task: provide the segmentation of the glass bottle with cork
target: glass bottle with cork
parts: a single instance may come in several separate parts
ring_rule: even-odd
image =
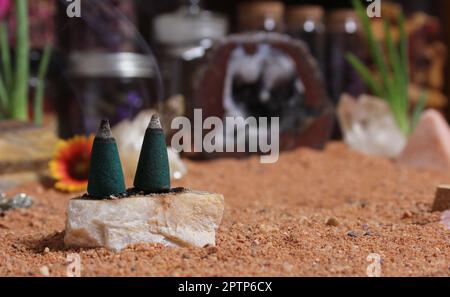
[[[309,47],[312,54],[317,60],[322,72],[325,72],[325,42],[326,40],[324,18],[324,11],[322,7],[317,5],[296,5],[294,6],[289,6],[286,13],[286,31],[291,36],[303,40]]]
[[[284,17],[285,7],[283,3],[278,1],[257,1],[255,2],[244,2],[239,5],[238,10],[238,26],[239,31],[256,31],[279,32],[284,32],[285,27],[284,24]]]
[[[192,101],[193,87],[197,70],[204,60],[206,52],[212,47],[215,41],[226,36],[228,29],[228,20],[223,15],[203,9],[201,0],[181,0],[179,8],[174,12],[163,14],[156,17],[153,23],[153,28],[159,61],[165,86],[166,97],[177,95],[183,95],[185,98],[185,108],[188,113],[192,108]]]
[[[341,94],[345,92],[355,96],[362,94],[366,89],[362,80],[352,66],[347,62],[346,55],[351,52],[363,61],[367,61],[368,57],[367,48],[364,41],[362,25],[355,11],[352,9],[343,8],[332,11],[327,20],[327,41],[328,47],[327,60],[327,79],[329,91],[334,103],[337,103]]]

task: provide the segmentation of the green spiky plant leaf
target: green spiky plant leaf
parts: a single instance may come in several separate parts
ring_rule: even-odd
[[[423,93],[419,101],[412,112],[409,111],[408,88],[409,81],[408,42],[405,26],[405,19],[401,12],[398,18],[398,22],[400,29],[400,44],[398,49],[392,39],[390,24],[384,20],[384,32],[385,36],[387,53],[386,58],[383,54],[383,50],[377,41],[364,6],[360,0],[352,0],[354,7],[361,22],[366,35],[370,52],[380,79],[376,78],[371,71],[361,60],[351,53],[347,53],[347,60],[358,73],[371,92],[376,96],[385,100],[388,104],[393,114],[397,125],[404,135],[409,135],[413,130],[425,106],[427,94]]]
[[[10,48],[8,40],[8,32],[6,22],[0,22],[0,57],[1,61],[0,72],[0,119],[28,120],[29,101],[28,100],[29,86],[28,84],[30,75],[29,74],[30,63],[29,58],[30,53],[29,40],[28,5],[28,0],[15,0],[16,10],[17,25],[16,40],[16,51],[14,67],[13,70],[10,54]],[[44,51],[39,67],[37,81],[38,81],[34,97],[34,122],[38,124],[42,124],[43,102],[45,78],[49,66],[51,47],[47,46]]]

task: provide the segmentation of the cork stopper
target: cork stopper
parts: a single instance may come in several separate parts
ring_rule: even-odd
[[[327,19],[327,26],[328,30],[334,32],[338,32],[357,33],[360,29],[362,24],[355,10],[351,9],[337,9],[328,14]]]
[[[327,17],[327,21],[333,23],[344,22],[349,19],[354,19],[355,21],[359,21],[358,15],[357,15],[356,11],[352,9],[343,8],[341,9],[337,9],[330,12]]]
[[[294,26],[299,24],[303,22],[308,19],[319,22],[323,20],[325,14],[324,10],[321,6],[317,5],[295,5],[287,7],[289,8],[286,11],[286,22],[288,26]]]
[[[274,1],[256,1],[252,2],[245,2],[240,4],[238,8],[238,20],[240,29],[245,30],[274,30],[277,28],[282,28],[283,24],[283,19],[285,10],[285,6],[282,2]],[[268,23],[272,23],[268,26]]]

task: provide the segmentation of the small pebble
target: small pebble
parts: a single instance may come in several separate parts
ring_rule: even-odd
[[[50,272],[48,266],[43,266],[39,268],[41,274],[44,276],[48,277],[50,274]]]
[[[292,272],[292,271],[294,267],[293,265],[288,262],[284,262],[283,265],[283,269],[287,272],[289,273]]]
[[[5,195],[3,194],[0,195],[0,210],[3,211],[12,210],[22,208],[30,208],[33,203],[33,198],[25,193],[21,193],[14,196],[10,199],[6,199]]]
[[[307,224],[309,225],[310,223],[310,219],[309,221],[308,217],[304,216],[301,216],[299,219],[299,223],[303,225],[303,224]]]
[[[351,230],[352,231],[349,231],[348,230],[347,235],[354,238],[357,237],[357,233],[356,232]]]
[[[367,236],[371,236],[374,234],[369,230],[367,231],[362,235]]]
[[[183,259],[190,259],[191,257],[189,254],[185,253],[183,253],[182,256]]]
[[[217,253],[218,249],[217,247],[213,246],[209,246],[205,249],[207,249],[207,253],[210,254]]]
[[[334,217],[331,217],[327,218],[327,219],[325,223],[328,226],[332,226],[336,227],[339,226],[339,221]]]
[[[410,218],[414,215],[409,211],[405,211],[402,216],[402,219]]]
[[[364,200],[360,201],[360,207],[362,208],[366,208],[368,206],[368,202]]]
[[[50,249],[47,247],[45,247],[44,252],[44,254],[46,254],[50,252]]]

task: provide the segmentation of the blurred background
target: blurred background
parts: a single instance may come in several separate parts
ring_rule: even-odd
[[[357,99],[360,95],[373,93],[362,76],[347,59],[351,53],[372,70],[376,69],[364,26],[351,1],[313,1],[291,0],[287,1],[199,0],[89,0],[73,1],[39,0],[28,1],[29,40],[24,44],[24,30],[14,1],[1,1],[11,2],[0,18],[6,25],[8,43],[2,42],[2,57],[13,62],[1,64],[2,71],[19,68],[24,58],[30,62],[29,78],[25,78],[28,89],[22,99],[15,99],[3,107],[1,136],[5,161],[0,158],[1,172],[14,172],[31,164],[21,165],[12,157],[23,145],[13,144],[25,122],[33,122],[41,127],[53,127],[57,132],[56,138],[69,139],[77,135],[87,135],[95,132],[100,119],[107,117],[117,132],[126,135],[133,126],[119,126],[125,122],[145,126],[149,112],[161,112],[168,128],[172,117],[182,115],[192,117],[193,108],[202,108],[204,116],[280,116],[281,149],[290,149],[300,146],[322,148],[330,139],[339,140],[345,137],[342,120],[338,122],[340,101],[344,93]],[[389,34],[396,47],[402,47],[400,15],[404,14],[408,46],[408,68],[407,99],[412,108],[426,94],[426,107],[433,108],[449,119],[450,76],[447,57],[450,44],[450,2],[417,0],[388,1],[380,0],[381,17],[370,18],[370,26],[377,43],[385,44],[387,38],[384,23],[388,23]],[[51,128],[41,133],[33,132],[39,149],[28,152],[52,152],[54,147],[44,136]],[[39,155],[36,167],[47,163],[47,159]],[[25,113],[16,108],[19,100],[23,100]],[[10,95],[15,94],[17,83],[12,85]],[[43,63],[49,53],[48,67]],[[77,17],[77,1],[81,17]],[[168,138],[174,132],[167,129]],[[360,1],[366,6],[372,2]],[[381,75],[374,70],[373,77]],[[390,50],[382,45],[383,52]],[[390,152],[382,154],[392,157]]]
[[[231,0],[223,2],[208,0],[169,0],[165,1],[141,0],[109,0],[81,1],[82,18],[69,18],[66,12],[69,2],[52,0],[29,1],[30,20],[31,72],[36,74],[40,57],[46,43],[54,44],[48,77],[49,81],[45,89],[45,112],[55,112],[60,119],[64,118],[68,125],[60,122],[59,131],[60,136],[66,138],[82,132],[92,132],[97,122],[97,117],[82,117],[76,110],[93,96],[109,97],[112,102],[125,93],[129,97],[127,105],[121,109],[119,104],[102,107],[114,109],[113,123],[133,115],[139,110],[176,95],[184,96],[186,107],[192,108],[195,90],[191,75],[205,62],[203,58],[215,42],[231,34],[260,30],[284,33],[306,42],[322,72],[329,97],[335,105],[344,91],[356,96],[368,91],[345,60],[345,54],[350,51],[370,63],[369,52],[364,43],[361,25],[353,10],[351,1],[251,1]],[[381,20],[389,18],[395,23],[396,16],[401,10],[407,15],[410,38],[410,68],[411,82],[415,87],[430,89],[428,105],[438,109],[448,115],[447,100],[449,93],[449,83],[447,51],[450,37],[448,21],[450,10],[448,1],[389,1],[381,0],[382,18],[373,18],[372,22],[379,40],[383,38]],[[14,14],[10,13],[10,39],[14,40]],[[128,73],[122,69],[125,64],[137,68]],[[155,55],[155,60],[145,58],[151,53]],[[160,68],[161,77],[156,73],[155,64]],[[151,86],[148,90],[141,89],[142,85]],[[88,113],[102,112],[91,109]],[[13,41],[10,49],[14,51]]]

